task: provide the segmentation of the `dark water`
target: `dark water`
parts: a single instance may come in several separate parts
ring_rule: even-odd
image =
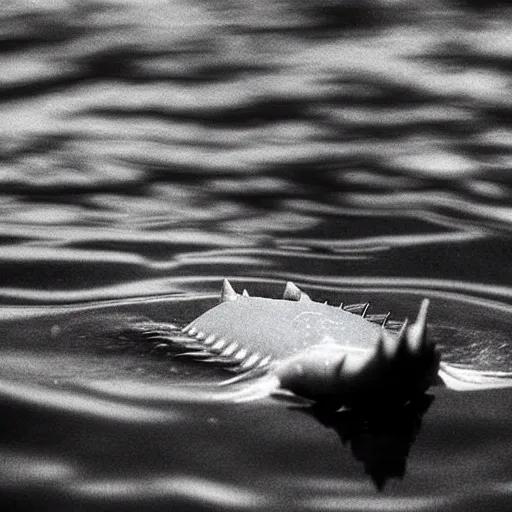
[[[512,392],[508,389],[468,392],[433,388],[434,399],[378,419],[295,409],[271,399],[237,404],[211,384],[226,376],[222,371],[174,358],[127,334],[135,321],[188,322],[214,304],[224,277],[255,295],[278,297],[286,280],[293,280],[317,300],[371,302],[373,312],[392,311],[394,318],[413,317],[423,296],[431,298],[430,332],[448,360],[482,371],[511,371],[512,279],[512,126],[510,11],[495,2],[333,2],[127,1],[5,2],[0,8],[0,351],[0,490],[3,510],[512,510]]]

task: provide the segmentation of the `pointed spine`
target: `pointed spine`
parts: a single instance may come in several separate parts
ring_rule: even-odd
[[[369,307],[369,303],[359,303],[355,304],[349,304],[343,307],[343,311],[344,310],[351,313],[360,315],[361,314]]]
[[[233,355],[238,349],[239,347],[238,343],[234,342],[233,342],[223,349],[223,350],[220,355],[223,357],[229,357]]]
[[[258,353],[254,353],[246,358],[240,365],[240,369],[244,371],[245,371],[249,370],[253,368],[258,364],[261,359],[261,357]]]
[[[222,287],[221,292],[220,302],[224,302],[236,300],[238,296],[237,294],[227,279],[225,279],[224,278]]]
[[[388,314],[369,314],[365,315],[365,319],[373,323],[375,323],[384,327],[390,315],[390,313],[386,313]]]
[[[292,282],[288,281],[286,284],[283,294],[283,299],[288,300],[295,301],[299,301],[303,292]]]
[[[203,344],[207,346],[209,346],[215,343],[217,338],[216,337],[215,335],[209,335],[204,341],[203,339]]]
[[[426,333],[427,325],[427,316],[429,304],[429,299],[424,299],[421,304],[416,320],[407,330],[406,336],[408,347],[411,353],[418,354],[422,352],[427,346],[427,337]]]
[[[248,350],[246,349],[241,349],[237,351],[232,357],[239,362],[245,360],[248,355]]]
[[[221,339],[217,341],[212,345],[209,348],[210,351],[214,353],[220,353],[228,344],[227,339],[226,341],[223,337]]]
[[[399,332],[395,335],[391,334],[386,328],[382,327],[380,337],[377,345],[376,354],[377,358],[386,358],[388,361],[399,358],[407,349],[406,335],[407,331],[408,320],[406,319],[403,323]]]

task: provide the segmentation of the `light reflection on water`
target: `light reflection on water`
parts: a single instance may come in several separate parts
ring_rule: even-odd
[[[211,384],[225,377],[220,370],[177,360],[126,334],[126,326],[139,319],[187,322],[215,304],[223,276],[256,295],[278,297],[286,280],[293,279],[317,300],[371,302],[376,312],[391,310],[395,317],[413,316],[422,297],[432,298],[430,333],[448,360],[483,370],[511,370],[510,164],[511,160],[509,11],[466,10],[467,2],[432,4],[325,2],[222,5],[188,1],[134,3],[19,2],[0,13],[1,118],[0,129],[0,336],[0,406],[2,410],[0,484],[6,508],[16,505],[28,510],[111,509],[285,509],[310,510],[432,510],[503,509],[510,499],[510,390],[461,393],[435,388],[431,407],[412,417],[409,431],[400,415],[390,424],[375,418],[371,433],[357,419],[305,414],[269,399],[249,404],[233,404]],[[380,494],[375,490],[375,458],[392,477]],[[404,455],[398,462],[389,463],[385,443]],[[401,462],[408,467],[402,482],[397,479]]]

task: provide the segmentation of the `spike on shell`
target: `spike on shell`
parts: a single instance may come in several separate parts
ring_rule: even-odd
[[[397,335],[397,349],[396,354],[400,356],[409,351],[407,344],[407,333],[409,321],[406,317],[401,328]]]
[[[221,295],[220,300],[222,302],[232,301],[237,299],[238,295],[237,294],[227,279],[224,279],[221,291]]]
[[[426,346],[426,324],[429,301],[428,299],[424,299],[421,304],[416,321],[407,329],[406,335],[408,348],[413,353],[418,353]]]
[[[234,342],[225,347],[221,353],[221,356],[225,357],[229,357],[233,355],[234,353],[239,347],[238,343]]]
[[[286,284],[283,294],[283,300],[249,296],[246,290],[239,296],[228,281],[224,279],[221,295],[221,304],[204,313],[182,330],[184,340],[175,344],[185,350],[178,357],[188,357],[219,365],[233,373],[244,374],[222,384],[238,382],[268,373],[282,388],[307,398],[331,405],[359,406],[359,401],[366,401],[370,404],[396,400],[407,400],[433,383],[437,368],[433,342],[429,344],[426,339],[426,328],[428,301],[423,301],[416,320],[412,325],[402,322],[388,321],[389,314],[368,314],[368,303],[342,305],[338,308],[313,301],[292,282]]]
[[[302,292],[293,282],[289,281],[286,284],[285,289],[283,295],[283,299],[287,300],[298,301],[301,299]]]
[[[388,359],[392,359],[395,355],[398,349],[398,342],[396,338],[392,335],[383,327],[381,331],[381,336],[379,341],[378,350]]]

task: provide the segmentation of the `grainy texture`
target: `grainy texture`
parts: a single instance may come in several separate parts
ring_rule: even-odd
[[[414,317],[422,297],[430,297],[429,334],[449,363],[460,362],[481,372],[512,369],[511,162],[512,147],[510,9],[500,0],[357,1],[103,0],[0,1],[0,413],[0,490],[3,510],[302,510],[505,510],[511,502],[510,390],[459,393],[437,387],[431,408],[420,404],[377,421],[293,411],[269,401],[234,406],[212,383],[225,378],[223,371],[177,358],[166,342],[135,337],[128,327],[153,321],[183,326],[215,305],[222,277],[254,295],[278,299],[285,281],[294,280],[317,301],[360,303],[369,300],[376,312],[392,311],[395,318]],[[389,479],[385,494],[378,494],[370,479],[380,486]]]

